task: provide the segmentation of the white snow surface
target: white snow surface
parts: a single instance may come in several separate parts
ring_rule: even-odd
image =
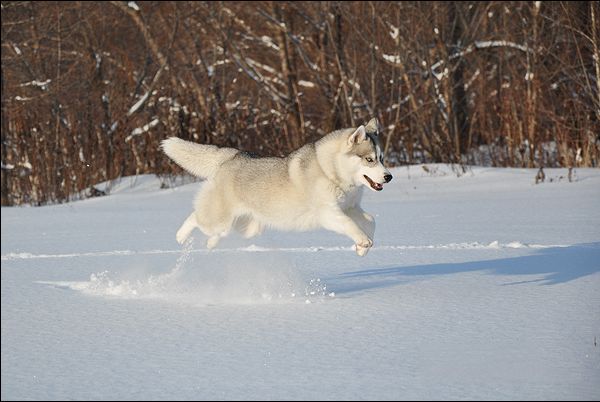
[[[202,183],[193,183],[169,189],[159,189],[159,181],[151,176],[124,179],[112,187],[111,195],[56,206],[1,208],[1,398],[6,399],[101,400],[129,399],[284,400],[400,400],[497,399],[600,400],[600,169],[576,169],[576,181],[569,183],[565,169],[546,169],[546,183],[534,185],[535,170],[474,168],[459,178],[445,165],[428,165],[428,173],[420,166],[393,169],[394,179],[380,194],[366,190],[363,207],[377,218],[375,246],[364,259],[355,255],[347,238],[327,231],[299,233],[267,232],[249,241],[236,235],[223,241],[216,250],[206,251],[204,236],[195,231],[194,239],[182,247],[175,242],[175,232],[191,210],[194,195]]]

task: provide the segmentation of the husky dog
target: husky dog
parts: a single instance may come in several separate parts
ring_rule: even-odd
[[[373,119],[365,126],[335,131],[315,142],[307,144],[283,158],[271,157],[257,158],[233,148],[222,148],[212,145],[203,145],[172,137],[162,141],[161,146],[164,152],[180,166],[192,174],[207,179],[195,200],[195,209],[184,222],[176,235],[177,242],[183,243],[196,227],[208,236],[207,247],[212,248],[234,228],[248,238],[259,234],[267,227],[283,230],[297,230],[302,231],[323,228],[351,237],[355,244],[354,249],[359,256],[365,256],[372,245],[375,228],[374,218],[360,208],[363,186],[375,191],[382,191],[384,183],[391,181],[392,176],[383,164],[383,156],[379,145],[377,120]]]

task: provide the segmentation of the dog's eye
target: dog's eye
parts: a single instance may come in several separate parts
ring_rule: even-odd
[[[366,157],[365,160],[369,163],[373,163],[374,161],[374,159],[370,157]]]

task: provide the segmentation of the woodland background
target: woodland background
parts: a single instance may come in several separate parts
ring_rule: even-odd
[[[165,186],[172,184],[174,174],[182,172],[159,151],[160,140],[171,135],[202,143],[236,147],[263,155],[283,155],[338,128],[360,125],[374,116],[379,117],[388,166],[437,162],[454,164],[459,175],[466,165],[525,167],[597,167],[600,155],[600,2],[187,2],[1,2],[2,27],[1,205],[41,205],[101,194],[93,185],[125,176],[147,173],[159,174]]]

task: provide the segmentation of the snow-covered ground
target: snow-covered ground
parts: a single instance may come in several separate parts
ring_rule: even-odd
[[[446,166],[430,165],[427,172],[421,166],[393,170],[394,180],[380,193],[365,191],[364,209],[377,216],[375,248],[363,259],[353,253],[349,239],[330,232],[285,233],[270,231],[255,239],[228,238],[210,253],[204,247],[204,237],[196,231],[194,241],[182,248],[175,241],[175,231],[189,213],[199,182],[161,191],[154,177],[129,178],[116,185],[111,196],[46,207],[1,208],[1,399],[437,399],[600,399],[600,170],[577,170],[576,182],[568,183],[565,170],[546,170],[546,183],[534,185],[535,170],[476,168],[458,179]]]

